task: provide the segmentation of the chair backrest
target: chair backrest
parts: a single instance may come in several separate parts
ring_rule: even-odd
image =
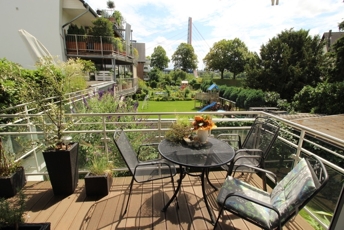
[[[282,225],[292,218],[301,209],[324,187],[327,182],[328,178],[327,170],[321,161],[316,157],[312,157],[308,158],[302,158],[300,162],[277,184],[271,193],[271,204],[280,212]],[[277,220],[277,214],[271,210],[270,215],[272,220]]]
[[[263,117],[257,117],[251,127],[248,133],[245,138],[243,143],[241,147],[243,149],[259,149],[264,152],[263,153],[264,158],[266,158],[268,154],[276,140],[278,136],[279,130],[280,128],[278,124],[269,118]]]
[[[113,137],[116,147],[118,148],[119,152],[124,160],[131,173],[134,175],[135,169],[135,168],[139,163],[137,156],[137,154],[133,148],[127,136],[123,130],[116,130]]]

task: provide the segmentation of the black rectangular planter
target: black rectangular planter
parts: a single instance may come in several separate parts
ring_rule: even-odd
[[[78,167],[78,153],[79,143],[72,143],[72,146],[67,150],[48,150],[43,152],[43,154],[49,176],[51,183],[53,189],[54,195],[60,195],[67,196],[73,194],[76,187],[77,187],[77,183],[79,178]]]
[[[16,229],[21,230],[50,230],[51,223],[49,222],[45,222],[47,223],[25,223],[19,224],[18,228]],[[1,229],[4,230],[14,230],[17,228],[13,227],[5,227]]]
[[[113,178],[107,174],[101,175],[92,175],[91,173],[87,173],[87,174],[84,179],[85,179],[85,183],[86,195],[89,196],[104,196],[108,195],[109,192],[112,184]]]
[[[26,183],[25,171],[23,167],[18,167],[16,172],[11,175],[12,176],[4,177],[0,177],[0,197],[7,198],[13,197],[13,196],[17,194],[17,192],[23,188]]]

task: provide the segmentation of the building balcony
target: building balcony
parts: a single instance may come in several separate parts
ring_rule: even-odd
[[[106,58],[110,59],[115,58],[118,64],[132,64],[136,61],[133,54],[133,50],[132,46],[125,47],[122,43],[117,46],[112,37],[98,37],[87,35],[65,35],[65,48],[67,57],[78,57],[82,58],[82,57],[91,59],[92,58]]]
[[[198,180],[192,177],[186,179],[178,198],[181,207],[178,212],[173,205],[164,213],[160,212],[162,206],[171,196],[172,192],[171,185],[166,181],[140,185],[136,184],[130,204],[129,211],[125,216],[121,216],[124,199],[127,195],[128,185],[130,181],[130,177],[115,177],[109,195],[105,197],[92,198],[85,195],[83,179],[79,180],[78,186],[74,193],[67,197],[57,197],[53,195],[50,182],[46,180],[45,162],[42,157],[42,146],[23,145],[27,143],[38,143],[44,133],[34,126],[35,119],[38,115],[29,113],[30,109],[22,109],[27,113],[14,115],[0,114],[1,119],[16,118],[16,123],[1,124],[0,131],[7,149],[24,149],[25,151],[16,157],[23,162],[29,182],[24,189],[29,198],[27,210],[29,215],[28,222],[51,222],[54,229],[98,229],[107,228],[111,229],[126,228],[140,229],[144,228],[175,229],[173,228],[212,229],[207,212],[203,211],[205,208]],[[328,170],[330,178],[325,188],[317,195],[311,201],[303,210],[320,226],[327,229],[329,224],[328,216],[324,217],[323,213],[333,214],[337,212],[337,205],[342,193],[344,169],[341,165],[343,161],[343,149],[344,143],[342,129],[342,116],[328,116],[333,120],[322,123],[320,119],[313,121],[313,127],[304,125],[299,120],[295,122],[282,115],[275,115],[261,111],[233,111],[229,112],[203,112],[213,116],[214,122],[223,124],[210,132],[215,136],[223,132],[229,132],[244,137],[250,127],[248,123],[253,121],[256,115],[268,116],[276,120],[282,127],[278,138],[266,161],[266,168],[277,174],[279,179],[288,173],[292,168],[294,161],[306,155],[316,155],[320,157]],[[94,117],[94,122],[86,125],[101,125],[99,128],[90,130],[75,129],[68,129],[63,133],[76,137],[90,132],[104,142],[104,149],[107,154],[113,154],[114,144],[110,141],[116,126],[121,128],[121,121],[110,121],[109,117],[136,117],[141,128],[127,131],[132,132],[152,133],[158,141],[163,139],[165,133],[177,116],[194,116],[197,112],[178,113],[174,112],[148,113],[129,113],[89,114],[72,113],[67,115],[75,118],[75,125],[85,125],[82,121],[85,117]],[[223,228],[225,223],[235,229],[257,229],[250,224],[227,212],[221,223]],[[290,229],[312,229],[302,217],[298,216],[288,224]],[[223,171],[212,171],[210,176],[213,183],[217,186],[221,185],[225,175]],[[83,103],[83,97],[90,96],[89,92],[79,95],[73,94],[71,107],[78,103]],[[216,214],[217,210],[215,201],[216,193],[207,186],[207,193],[210,197],[210,202]],[[261,181],[259,177],[251,176],[241,178],[261,187]],[[329,127],[334,127],[335,132],[328,133]],[[79,168],[80,175],[85,173],[85,169]],[[126,168],[117,168],[116,171],[126,171]],[[25,140],[22,144],[17,140]],[[311,119],[307,118],[308,125]]]

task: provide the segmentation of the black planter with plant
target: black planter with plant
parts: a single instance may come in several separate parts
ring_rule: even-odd
[[[3,230],[50,230],[50,222],[38,223],[24,223],[24,215],[26,203],[26,198],[24,193],[21,190],[17,195],[18,197],[8,199],[0,198],[0,229]]]
[[[71,143],[71,138],[66,138],[64,132],[73,126],[73,118],[65,114],[69,107],[66,94],[76,89],[72,87],[73,80],[78,78],[84,78],[83,71],[84,67],[80,61],[76,60],[69,60],[65,63],[61,63],[51,58],[43,58],[37,65],[36,73],[31,80],[26,82],[26,88],[24,95],[42,115],[35,121],[36,126],[43,130],[43,154],[50,180],[52,185],[53,191],[55,195],[69,195],[73,193],[77,185],[78,177],[78,157],[79,143]],[[49,98],[54,100],[46,100]]]
[[[113,181],[112,170],[114,167],[111,161],[108,160],[107,156],[103,153],[96,153],[92,152],[90,158],[91,156],[91,160],[88,166],[89,171],[85,177],[85,187],[87,196],[106,196],[109,192]],[[93,151],[95,150],[90,150]]]
[[[19,165],[19,163],[14,161],[12,158],[10,161],[10,156],[6,155],[4,149],[2,145],[2,140],[0,137],[0,197],[7,198],[13,197],[20,190],[25,186],[26,182],[25,171],[23,167]]]

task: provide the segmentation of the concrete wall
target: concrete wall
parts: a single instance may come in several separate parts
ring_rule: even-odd
[[[20,64],[25,68],[31,69],[35,68],[35,64],[38,59],[34,52],[26,40],[18,30],[23,29],[38,39],[53,56],[63,56],[61,44],[61,38],[60,33],[61,29],[60,22],[60,8],[61,1],[57,0],[52,1],[50,0],[0,0],[0,20],[2,23],[2,32],[0,46],[0,58],[5,58],[9,60]]]

